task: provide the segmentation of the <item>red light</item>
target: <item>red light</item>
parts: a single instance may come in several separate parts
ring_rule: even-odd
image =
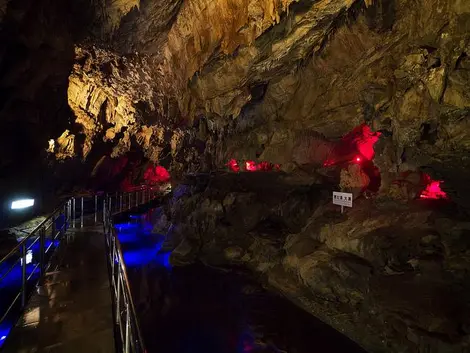
[[[427,199],[447,199],[448,197],[446,193],[441,189],[441,185],[444,181],[438,181],[432,180],[430,176],[426,174],[424,176],[427,183],[427,185],[420,195],[420,198]]]
[[[256,171],[258,169],[255,163],[256,162],[249,160],[251,161],[246,161],[245,166],[247,171]]]
[[[363,161],[364,159],[369,161],[373,159],[375,154],[374,149],[374,144],[378,141],[381,134],[380,132],[373,132],[370,127],[365,124],[361,124],[345,135],[333,148],[328,158],[324,161],[323,166],[326,167],[346,162],[358,163]]]
[[[161,166],[157,166],[155,169],[155,174],[157,183],[158,182],[166,182],[170,179],[170,175],[168,171],[163,167]]]
[[[273,164],[269,162],[265,161],[262,161],[258,163],[252,160],[249,160],[245,162],[245,170],[248,171],[252,172],[257,171],[271,171],[273,170],[280,171],[281,165],[279,164]],[[232,172],[240,172],[241,169],[238,163],[235,159],[232,159],[226,164]]]
[[[240,170],[240,168],[237,161],[235,159],[231,159],[227,164],[227,165],[229,168],[230,169],[234,172],[239,172]]]
[[[168,182],[170,179],[170,175],[168,171],[163,167],[161,166],[157,166],[154,168],[153,166],[149,166],[144,173],[143,179],[148,183],[146,184],[152,184]]]

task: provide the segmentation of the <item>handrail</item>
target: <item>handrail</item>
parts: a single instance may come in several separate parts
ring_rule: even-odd
[[[59,234],[64,234],[66,230],[68,219],[66,213],[70,219],[70,215],[67,211],[70,200],[67,200],[54,210],[38,225],[31,231],[0,260],[0,270],[2,265],[9,265],[9,260],[13,260],[11,266],[3,271],[0,277],[0,283],[7,278],[17,266],[21,266],[21,283],[17,292],[9,304],[7,309],[0,313],[0,324],[8,317],[20,298],[21,309],[25,308],[27,299],[29,282],[39,268],[40,272],[38,280],[43,279],[46,269],[46,255],[50,249],[50,245],[46,250],[45,244],[46,232],[52,226],[53,240],[55,240]],[[32,269],[31,273],[27,274],[27,254],[39,240],[40,244],[39,251],[39,261]],[[64,215],[64,221],[57,234],[54,223],[59,219],[61,215]],[[27,244],[30,239],[39,233],[41,234],[28,246]]]
[[[146,349],[142,334],[129,280],[127,271],[127,267],[124,260],[122,247],[113,227],[113,216],[122,211],[122,205],[114,202],[114,213],[112,201],[109,200],[106,214],[104,227],[108,251],[108,255],[111,272],[111,284],[113,288],[112,292],[114,296],[115,316],[121,338],[122,348],[123,353],[127,353],[131,352],[138,353],[145,353]],[[145,202],[144,196],[141,201],[139,205]],[[125,314],[125,320],[122,320],[122,314]],[[149,196],[147,201],[152,200]],[[123,202],[121,196],[119,201]]]
[[[115,214],[138,206],[153,199],[155,190],[151,187],[141,187],[130,192],[116,193],[112,195],[102,193],[86,196],[82,194],[79,198],[79,209],[76,205],[77,198],[71,196],[52,212],[0,260],[0,266],[6,264],[10,259],[14,259],[13,265],[0,275],[0,284],[21,261],[21,284],[20,289],[4,313],[0,312],[0,324],[8,315],[21,297],[21,310],[25,308],[29,289],[33,284],[29,282],[39,267],[40,271],[39,278],[34,280],[41,281],[44,277],[45,273],[50,265],[46,256],[57,238],[65,233],[69,227],[75,228],[77,207],[80,212],[79,227],[84,227],[84,216],[87,210],[84,204],[84,198],[94,200],[94,224],[103,223],[107,242],[110,261],[112,293],[116,311],[121,309],[120,297],[121,291],[124,298],[126,319],[124,328],[126,332],[124,336],[121,312],[116,312],[117,324],[120,329],[124,353],[129,353],[132,344],[132,353],[142,353],[146,352],[131,291],[121,245],[112,227],[113,205]],[[31,273],[27,275],[26,264],[26,254],[38,241],[40,242],[39,253],[40,257],[39,261],[32,269]],[[46,233],[50,230],[52,243],[46,249]],[[56,221],[62,216],[63,223],[60,228],[56,230]],[[28,247],[27,242],[34,236],[39,236]],[[103,205],[102,210],[98,208],[98,198],[102,199]],[[98,219],[98,213],[102,213],[103,219]],[[119,265],[115,271],[116,259]],[[115,202],[111,203],[114,197]],[[114,274],[118,275],[117,280]],[[132,339],[136,336],[137,340]]]
[[[45,219],[37,226],[21,241],[6,255],[0,260],[0,265],[10,257],[23,246],[23,244],[33,236],[35,235],[37,231],[41,229],[47,222],[48,221],[52,219],[56,213],[64,208],[70,200],[69,198],[68,200],[64,202],[58,207]]]
[[[127,267],[126,267],[122,253],[122,248],[120,242],[115,236],[118,253],[119,258],[119,262],[122,268],[122,274],[124,278],[124,282],[126,285],[126,289],[129,295],[130,309],[131,309],[132,315],[135,319],[135,324],[138,337],[139,344],[141,348],[141,352],[146,352],[145,345],[142,335],[138,318],[131,290],[127,273]],[[114,234],[114,228],[113,231]]]

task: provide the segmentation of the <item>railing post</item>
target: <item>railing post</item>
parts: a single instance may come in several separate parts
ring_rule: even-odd
[[[56,223],[57,217],[56,219],[54,214],[53,213],[51,220],[51,238],[54,239],[55,239],[56,235],[56,231],[57,231],[56,227]]]
[[[68,202],[64,205],[63,214],[63,222],[61,228],[61,237],[63,236],[66,230],[67,220]]]
[[[115,252],[116,250],[115,239],[112,235],[111,238],[111,262],[112,260],[111,267],[111,276],[112,282],[115,282],[115,256],[116,256]],[[115,286],[115,283],[111,283],[114,284]]]
[[[129,199],[128,206],[128,211],[131,207],[131,192],[129,192],[128,195],[128,201]]]
[[[106,197],[104,197],[103,200],[103,223],[106,228]]]
[[[117,282],[117,286],[116,305],[116,318],[117,322],[115,322],[119,325],[121,320],[120,315],[120,289],[121,285],[120,284],[121,280],[120,279],[121,268],[118,264]]]
[[[69,198],[69,201],[67,203],[67,220],[66,218],[67,223],[70,223],[71,219],[71,201]]]
[[[98,206],[98,197],[96,194],[94,197],[94,221],[96,225],[97,222]]]
[[[125,344],[124,353],[129,353],[130,339],[130,316],[129,303],[126,303],[126,325]]]
[[[142,204],[145,203],[145,189],[143,189],[142,192]]]
[[[84,224],[84,199],[85,198],[81,197],[81,214],[80,223],[80,227],[83,228]]]
[[[108,206],[110,214],[112,214],[112,198],[110,195],[109,200],[109,204]]]
[[[138,191],[135,191],[135,205],[137,208],[138,204]]]
[[[123,196],[124,195],[120,194],[120,202],[119,211],[122,212],[123,204]]]
[[[72,227],[75,228],[75,224],[76,210],[76,200],[74,196],[72,199]]]
[[[26,304],[27,285],[26,264],[26,241],[22,246],[22,276],[21,297],[21,307],[24,308]]]
[[[39,258],[40,264],[40,284],[42,284],[44,280],[45,274],[45,229],[43,228],[40,233],[40,260]],[[64,224],[63,228],[64,226],[65,228],[65,222]]]

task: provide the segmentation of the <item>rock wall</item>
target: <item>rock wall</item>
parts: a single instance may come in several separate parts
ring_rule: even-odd
[[[168,164],[177,174],[221,168],[230,158],[259,159],[282,164],[287,171],[309,164],[317,165],[331,142],[364,122],[383,135],[377,146],[375,164],[379,167],[382,177],[381,194],[387,195],[400,172],[423,170],[436,179],[445,181],[444,189],[457,202],[468,207],[467,195],[470,191],[462,181],[468,167],[469,134],[468,119],[469,103],[465,87],[469,84],[468,44],[469,9],[465,3],[445,0],[420,1],[402,0],[352,1],[348,0],[296,1],[218,1],[193,0],[151,4],[124,2],[100,5],[112,24],[96,21],[109,42],[105,49],[83,46],[76,49],[95,52],[94,64],[83,64],[81,55],[75,55],[76,64],[69,79],[68,102],[74,113],[76,126],[68,127],[72,134],[83,136],[71,155],[88,156],[95,142],[104,140],[113,145],[109,155],[116,157],[134,149],[142,149],[151,162]]]
[[[163,207],[164,215],[154,229],[167,235],[166,247],[173,250],[170,261],[175,264],[185,264],[200,260],[211,266],[241,265],[250,268],[263,283],[282,293],[302,307],[359,343],[369,352],[466,352],[469,342],[469,262],[467,246],[470,225],[465,215],[458,215],[453,206],[440,203],[420,201],[405,205],[391,201],[356,200],[353,208],[341,214],[338,207],[329,205],[330,192],[327,184],[294,184],[284,173],[259,173],[237,175],[221,175],[206,179],[197,178],[176,189],[173,196]]]

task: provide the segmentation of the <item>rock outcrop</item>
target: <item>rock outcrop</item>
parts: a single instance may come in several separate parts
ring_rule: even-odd
[[[174,258],[187,263],[199,257],[212,264],[242,264],[263,275],[266,282],[373,352],[448,352],[468,348],[468,256],[466,246],[468,223],[463,220],[470,206],[470,93],[470,4],[463,0],[141,0],[52,2],[48,0],[0,0],[0,113],[1,123],[0,193],[16,188],[21,175],[36,188],[54,193],[83,186],[114,190],[125,177],[128,184],[141,183],[147,169],[159,164],[170,171],[174,185],[184,174],[207,173],[223,170],[230,159],[280,164],[281,173],[269,173],[256,180],[234,175],[215,180],[211,187],[198,180],[199,189],[170,203],[167,217],[173,224],[168,235],[175,248]],[[336,187],[355,192],[356,208],[341,217],[328,208],[323,191]],[[361,127],[374,139],[365,153],[356,142],[338,150],[347,134]],[[447,201],[415,200],[423,190],[422,177],[437,182]],[[88,185],[89,176],[107,179]]]
[[[156,231],[166,233],[167,247],[173,249],[171,261],[176,264],[190,263],[198,259],[211,266],[241,265],[250,268],[265,284],[279,291],[305,309],[353,339],[370,352],[465,352],[469,343],[469,284],[468,272],[470,265],[467,246],[470,224],[464,215],[459,216],[451,204],[421,200],[407,205],[389,201],[355,200],[354,208],[341,215],[339,208],[328,205],[329,193],[326,185],[293,185],[284,175],[258,172],[239,175],[221,175],[205,179],[197,178],[176,190],[173,197],[163,208],[165,216],[161,218]]]

